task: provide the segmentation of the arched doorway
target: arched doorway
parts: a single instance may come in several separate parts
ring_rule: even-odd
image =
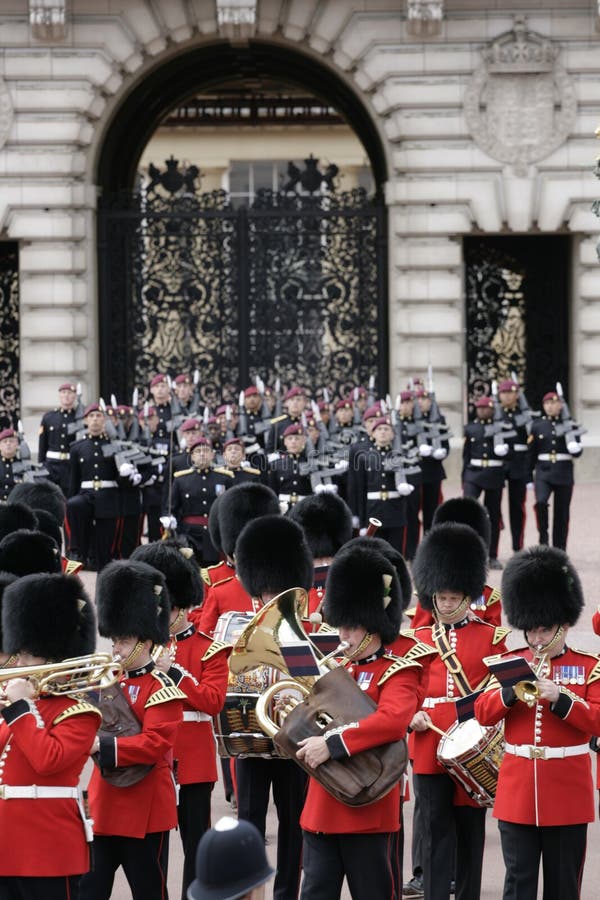
[[[121,105],[106,134],[97,169],[100,195],[98,218],[101,370],[102,392],[126,398],[135,386],[144,386],[151,371],[199,369],[207,400],[229,394],[259,374],[264,380],[298,380],[312,387],[328,383],[339,393],[375,374],[379,393],[387,391],[387,246],[385,209],[382,187],[386,180],[385,156],[378,132],[363,105],[347,85],[330,70],[297,51],[254,40],[242,48],[218,43],[180,55],[148,75]],[[262,190],[247,207],[233,205],[226,191],[199,193],[194,167],[181,168],[171,159],[163,170],[156,167],[142,191],[136,183],[137,164],[147,142],[166,114],[200,89],[206,90],[225,81],[250,84],[278,78],[322,99],[339,113],[357,134],[369,158],[375,189],[371,196],[360,190],[342,193],[330,190],[332,179],[323,179],[309,156],[304,169],[292,170],[282,190]]]

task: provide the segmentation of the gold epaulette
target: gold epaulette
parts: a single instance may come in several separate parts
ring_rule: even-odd
[[[173,477],[176,478],[193,473],[194,470],[191,466],[190,468],[182,470],[179,471],[174,473]]]
[[[234,478],[234,474],[231,470],[224,467],[216,467],[211,470],[217,474],[221,474],[226,475],[229,477]]]
[[[406,659],[413,660],[432,655],[437,655],[437,649],[421,641],[413,635],[407,635],[405,631],[400,633],[415,640],[415,644],[402,656]]]
[[[54,719],[52,724],[56,725],[73,716],[83,714],[92,713],[98,715],[101,720],[102,718],[102,714],[98,708],[89,702],[82,700],[68,707]]]
[[[183,700],[187,699],[186,694],[178,688],[167,674],[157,669],[153,669],[151,674],[161,684],[161,688],[150,696],[145,705],[145,709],[173,700]]]
[[[416,629],[410,628],[412,629],[404,629],[400,631],[400,636],[415,639]]]
[[[576,648],[572,648],[574,652],[580,653],[580,654],[591,657],[597,660],[596,664],[589,674],[586,681],[587,684],[591,684],[600,679],[600,656],[594,652],[581,650]]]
[[[496,626],[494,630],[494,634],[492,640],[493,646],[499,643],[511,633],[511,629],[501,626]]]
[[[416,605],[414,606],[409,608],[405,610],[405,615],[408,617],[412,619],[416,613],[417,608]]]
[[[79,561],[68,559],[66,559],[66,566],[62,574],[69,575],[73,575],[78,573],[83,567],[83,563]]]
[[[501,591],[497,588],[493,588],[486,602],[486,607],[489,607],[501,601]]]
[[[414,660],[410,660],[405,657],[386,657],[393,659],[392,663],[377,682],[378,686],[382,685],[391,677],[400,671],[410,667],[415,667],[422,668],[421,664]]]
[[[219,652],[225,649],[231,649],[232,645],[226,642],[221,641],[217,640],[212,640],[212,642],[202,657],[200,661],[204,662],[208,660],[214,656]],[[208,637],[207,635],[204,636]]]
[[[276,424],[288,418],[287,414],[283,414],[279,416],[274,418],[270,419],[270,424]]]
[[[250,467],[241,467],[240,471],[248,473],[257,475],[261,475],[261,470],[256,468]]]

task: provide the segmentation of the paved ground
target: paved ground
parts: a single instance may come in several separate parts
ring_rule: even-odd
[[[569,539],[569,552],[582,580],[586,601],[586,607],[579,624],[573,629],[570,644],[583,649],[600,651],[600,639],[591,631],[591,616],[600,601],[599,533],[600,529],[600,483],[589,483],[576,487],[572,507],[572,521]],[[498,900],[502,894],[503,867],[496,822],[488,812],[482,893],[482,900]],[[588,851],[582,893],[583,900],[596,900],[600,893],[600,824],[597,820],[590,827],[588,834]],[[171,852],[169,886],[172,900],[178,900],[180,889],[181,855],[178,833],[171,835]],[[409,801],[405,808],[405,877],[410,877],[410,845],[412,805]],[[217,784],[213,797],[213,821],[225,814],[231,814],[231,809],[225,799],[221,784]],[[528,519],[526,529],[526,545],[537,543],[537,537],[532,507],[533,499],[530,493],[527,499]],[[277,821],[275,814],[271,811],[268,823],[269,857],[274,860]],[[113,893],[114,900],[125,900],[131,896],[124,880],[119,875]],[[500,558],[505,561],[511,556],[509,531],[502,532],[500,547]],[[458,495],[459,485],[449,484],[445,492],[446,497]],[[491,572],[490,583],[500,585],[501,572]],[[95,576],[86,573],[84,578],[92,592]],[[521,644],[522,636],[518,634],[509,639],[509,645]],[[343,900],[348,900],[350,893],[345,891]]]

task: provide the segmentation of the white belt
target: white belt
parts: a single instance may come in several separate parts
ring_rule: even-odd
[[[488,459],[471,459],[469,462],[470,465],[477,467],[496,467],[503,466],[504,462],[500,460]]]
[[[538,455],[538,459],[544,461],[570,461],[572,458],[570,454],[560,453],[543,453]]]
[[[518,452],[524,452],[528,450],[528,445],[526,444],[513,444],[513,449]]]
[[[456,698],[452,697],[428,697],[423,701],[422,708],[427,709],[432,708],[440,704],[454,702]]]
[[[384,490],[380,491],[373,491],[367,493],[367,499],[372,500],[382,500],[395,499],[401,496],[398,491],[387,491]]]
[[[4,785],[0,785],[0,798],[5,800],[14,799],[79,799],[79,791],[77,787],[26,785],[28,786]]]
[[[98,480],[81,481],[81,489],[93,489],[95,490],[103,488],[115,488],[118,486],[116,481],[108,481],[97,479]]]
[[[69,453],[62,452],[56,451],[46,451],[46,459],[51,459],[55,460],[68,461],[70,457],[69,458]]]
[[[295,494],[279,494],[278,497],[280,501],[284,502],[289,503],[293,500],[295,502],[305,499],[307,495]]]
[[[189,711],[183,711],[183,722],[195,722],[212,721],[212,717],[209,715],[203,712],[195,710]]]
[[[537,746],[526,744],[514,745],[506,742],[504,751],[516,756],[531,759],[543,759],[562,758],[583,755],[589,752],[589,744],[574,745],[565,747],[553,747]]]

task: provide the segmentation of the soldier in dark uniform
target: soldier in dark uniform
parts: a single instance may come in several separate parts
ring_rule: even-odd
[[[50,480],[59,485],[65,496],[69,489],[70,478],[69,471],[69,457],[70,447],[76,437],[74,429],[70,428],[76,421],[77,390],[75,385],[71,383],[64,383],[59,386],[59,406],[43,415],[39,431],[38,452],[38,462],[45,465]]]
[[[406,495],[401,494],[395,483],[394,472],[385,470],[384,463],[392,454],[393,429],[387,417],[373,418],[371,442],[361,447],[356,453],[348,471],[348,501],[352,510],[355,526],[361,530],[366,529],[370,517],[374,517],[383,522],[379,534],[401,553],[403,546],[404,528],[407,522],[406,511]]]
[[[400,430],[400,441],[403,452],[411,453],[417,451],[419,455],[414,460],[415,467],[420,466],[421,462],[421,451],[426,445],[424,434],[419,431],[414,416],[414,398],[411,391],[401,391],[400,396],[400,402],[398,426]],[[406,477],[407,483],[416,488],[406,497],[406,508],[407,524],[405,529],[402,553],[405,559],[409,561],[413,559],[419,542],[420,532],[419,512],[421,501],[422,474],[420,470]]]
[[[243,415],[240,415],[236,431],[238,436],[254,440],[248,443],[257,442],[261,448],[264,448],[266,431],[263,424],[263,417],[262,413],[263,399],[257,387],[252,385],[243,390],[244,406]]]
[[[114,456],[105,456],[102,448],[111,444],[105,432],[105,416],[99,404],[92,404],[85,409],[84,420],[88,432],[86,437],[72,445],[70,453],[71,478],[67,506],[67,517],[70,533],[70,557],[75,560],[95,564],[99,572],[116,554],[120,510],[119,483],[123,480],[117,469]]]
[[[302,424],[289,424],[282,436],[285,449],[276,460],[272,461],[268,479],[269,485],[278,496],[282,512],[284,513],[297,502],[312,493],[310,478],[307,474],[301,476],[300,471],[301,466],[307,462],[305,451],[306,443],[306,437]]]
[[[165,433],[155,406],[149,406],[141,416],[143,423],[141,445],[165,455],[165,462],[157,467],[154,473],[155,477],[149,480],[145,479],[142,485],[142,504],[143,512],[147,518],[147,526],[148,540],[152,542],[161,539],[160,517],[165,505],[168,504],[168,481],[170,441],[165,438]]]
[[[171,433],[171,425],[170,421],[172,418],[171,395],[167,375],[160,373],[153,377],[150,383],[150,392],[153,398],[155,411],[159,421],[154,437],[156,441],[159,441],[166,445],[165,452],[172,446],[173,436]]]
[[[203,427],[201,421],[195,418],[191,418],[184,421],[180,429],[180,442],[181,452],[173,454],[170,465],[171,478],[175,472],[191,467],[191,460],[189,450],[190,444],[194,442],[196,438],[203,436]]]
[[[284,414],[271,419],[271,428],[267,435],[265,448],[268,453],[273,453],[283,450],[284,445],[283,438],[286,428],[290,425],[302,425],[302,415],[306,407],[306,398],[304,389],[298,386],[294,386],[288,390],[284,396],[287,412]]]
[[[17,483],[23,480],[22,476],[17,474],[13,471],[14,465],[18,460],[18,452],[19,442],[17,433],[11,428],[7,428],[0,431],[0,501],[5,502],[13,487]]]
[[[447,457],[449,450],[449,440],[431,437],[426,428],[423,434],[431,450],[427,455],[421,447],[420,457],[420,464],[422,473],[421,494],[421,509],[423,529],[424,533],[430,530],[435,510],[443,502],[442,483],[446,476],[442,461]],[[432,399],[430,392],[420,387],[416,392],[416,397],[424,423],[431,423]],[[438,413],[435,424],[445,426],[446,422],[445,417]]]
[[[569,512],[574,483],[573,459],[580,457],[584,449],[580,441],[568,434],[561,434],[561,413],[563,402],[556,392],[552,391],[545,394],[543,398],[544,415],[533,422],[529,440],[531,451],[531,465],[535,472],[535,506],[540,544],[549,544],[549,514],[548,509],[550,494],[554,493],[554,503],[552,537],[553,546],[566,550],[569,522]]]
[[[223,448],[223,458],[225,467],[231,471],[234,477],[234,483],[238,484],[250,481],[261,481],[261,473],[260,469],[254,467],[246,460],[245,455],[244,443],[241,437],[234,437],[226,441]]]
[[[182,416],[185,418],[190,418],[196,416],[198,412],[198,408],[197,399],[194,395],[194,385],[192,377],[187,373],[180,373],[175,378],[173,384],[175,396],[172,400],[172,411],[175,417]]]
[[[164,526],[167,516],[176,521],[169,521],[166,526],[173,529],[177,527],[187,537],[200,565],[206,566],[218,562],[218,554],[211,541],[208,529],[208,518],[210,509],[216,498],[234,483],[233,475],[227,468],[213,468],[214,452],[208,439],[200,436],[189,447],[193,467],[176,473],[173,481],[171,510],[165,509],[165,516],[161,520]]]
[[[503,420],[510,425],[511,430],[517,431],[516,437],[506,439],[510,449],[505,466],[508,495],[509,515],[513,552],[522,549],[526,518],[525,503],[527,487],[531,469],[528,450],[528,434],[526,426],[515,424],[515,416],[519,410],[519,401],[520,385],[515,381],[507,378],[498,385],[499,399],[502,409]]]
[[[490,516],[491,534],[489,553],[490,555],[489,566],[494,569],[503,568],[498,559],[498,549],[500,530],[502,493],[504,482],[504,458],[508,452],[508,445],[502,444],[495,446],[493,435],[486,437],[484,432],[487,427],[492,425],[494,413],[494,400],[490,397],[481,397],[476,402],[477,419],[465,427],[462,480],[463,484],[463,495],[477,499],[484,491],[484,503]]]

